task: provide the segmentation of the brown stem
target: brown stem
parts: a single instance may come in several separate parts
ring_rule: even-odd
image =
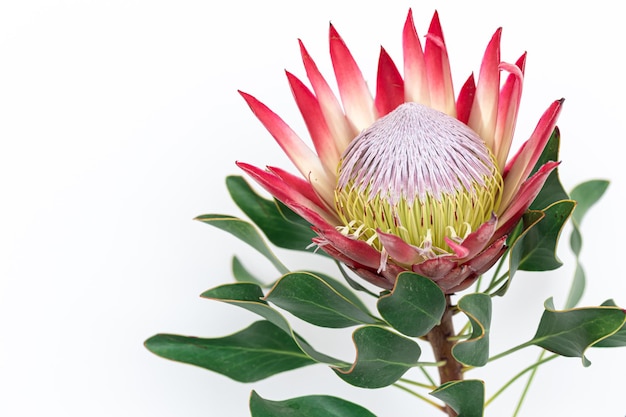
[[[456,342],[453,338],[455,334],[453,323],[453,311],[450,300],[450,296],[446,296],[447,306],[439,325],[435,327],[428,333],[427,338],[432,347],[436,361],[446,361],[443,365],[439,367],[440,385],[450,381],[463,379],[462,365],[452,356],[452,348]],[[445,410],[449,417],[455,417],[458,415],[450,407],[446,406]]]

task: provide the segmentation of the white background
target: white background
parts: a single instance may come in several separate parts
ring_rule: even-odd
[[[574,7],[572,2],[400,1],[381,3],[358,1],[175,1],[1,1],[0,5],[0,416],[247,416],[248,394],[253,388],[266,398],[279,399],[311,394],[334,394],[364,405],[381,417],[439,415],[434,410],[394,388],[370,391],[345,386],[324,366],[307,367],[246,386],[205,370],[156,358],[141,345],[145,339],[160,331],[217,338],[233,332],[258,319],[250,313],[197,297],[202,291],[230,280],[229,258],[237,252],[251,269],[270,281],[278,276],[268,262],[225,233],[191,219],[205,213],[241,214],[227,196],[223,177],[238,173],[234,160],[292,167],[235,91],[241,89],[259,97],[305,135],[283,73],[284,67],[303,77],[296,39],[301,38],[328,78],[331,74],[327,48],[328,21],[334,22],[373,86],[379,45],[383,44],[397,62],[401,62],[401,31],[408,8],[412,6],[419,35],[424,36],[434,9],[440,12],[457,90],[472,70],[477,73],[485,46],[496,28],[503,25],[503,59],[513,63],[524,50],[529,51],[524,96],[516,136],[516,146],[529,135],[540,115],[553,99],[567,98],[559,125],[563,135],[561,177],[566,189],[592,177],[612,180],[609,192],[585,220],[583,261],[590,281],[582,304],[598,304],[609,297],[626,306],[626,278],[623,271],[624,209],[624,116],[623,43],[626,33],[619,2],[600,0]],[[583,368],[579,359],[558,359],[540,370],[521,416],[624,416],[623,379],[626,368],[626,350],[590,350],[591,368]],[[557,306],[563,304],[574,267],[566,239],[558,250],[566,265],[554,273],[518,274],[507,297],[494,300],[493,353],[532,338],[545,299],[553,295]],[[537,357],[539,350],[534,348],[467,377],[486,378],[488,394]],[[296,321],[296,328],[313,338],[312,344],[350,359],[354,356],[348,332],[315,331]],[[487,416],[510,416],[521,387],[519,383],[487,409]],[[276,251],[292,267],[333,271],[331,263],[316,264],[318,259]]]

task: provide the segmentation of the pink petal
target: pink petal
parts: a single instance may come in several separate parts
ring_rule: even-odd
[[[404,102],[404,83],[400,74],[396,66],[386,51],[381,47],[378,66],[375,105],[379,118],[390,112]]]
[[[518,60],[515,65],[501,63],[501,69],[508,71],[510,74],[501,90],[498,105],[498,118],[496,124],[494,143],[494,154],[500,170],[504,168],[509,153],[517,118],[521,98],[526,54],[524,53]]]
[[[342,152],[359,132],[348,120],[344,114],[340,104],[329,85],[319,71],[315,63],[301,41],[299,41],[302,58],[306,73],[320,105],[323,114],[327,124],[336,142],[337,148]]]
[[[419,262],[422,258],[417,250],[411,245],[406,242],[396,235],[385,233],[377,229],[377,234],[381,243],[391,258],[398,262],[398,263],[410,265]]]
[[[450,259],[450,257],[441,256],[435,258],[429,259],[421,263],[412,265],[412,270],[417,273],[434,281],[440,279],[450,272],[456,265],[456,262]]]
[[[452,293],[451,289],[457,287],[465,281],[468,280],[472,281],[478,276],[466,265],[459,265],[450,271],[443,277],[435,281],[443,291],[447,294]]]
[[[457,101],[457,119],[466,124],[469,123],[468,122],[475,97],[476,87],[473,74],[471,74],[461,89]]]
[[[416,31],[411,10],[410,8],[408,14],[403,30],[404,79],[404,100],[408,102],[413,101],[425,105],[430,105],[430,96],[423,50]]]
[[[267,170],[277,176],[288,186],[299,191],[299,193],[322,209],[325,209],[330,215],[334,211],[326,209],[327,205],[316,192],[309,182],[282,169],[277,167],[268,166]],[[237,165],[245,165],[247,164],[240,163]]]
[[[457,243],[451,239],[447,237],[443,237],[448,246],[452,249],[455,254],[456,258],[464,258],[468,256],[469,254],[469,249],[465,248],[462,244]]]
[[[510,231],[517,223],[523,214],[532,203],[541,190],[548,176],[559,164],[558,162],[547,162],[532,176],[523,183],[509,205],[499,217],[497,230],[494,236],[499,236]]]
[[[389,290],[393,288],[397,274],[402,271],[397,272],[395,268],[390,271],[384,271],[383,276],[371,270],[363,268],[351,268],[355,273],[367,281],[381,288]]]
[[[376,270],[380,267],[381,253],[369,245],[364,241],[352,238],[344,235],[339,232],[333,227],[327,227],[320,228],[314,228],[317,234],[327,242],[320,247],[324,248],[327,243],[340,253],[360,264]]]
[[[307,198],[301,193],[299,189],[292,187],[275,174],[271,172],[265,171],[251,165],[237,161],[237,165],[272,195],[314,226],[321,228],[333,227],[336,222],[336,218]]]
[[[362,74],[355,61],[343,40],[335,29],[331,23],[329,32],[330,50],[331,58],[341,98],[346,115],[359,132],[364,129],[370,126],[376,119],[374,111],[374,103]]]
[[[476,92],[476,98],[474,101],[468,124],[485,142],[489,149],[494,150],[494,138],[497,115],[500,86],[500,42],[502,29],[498,28],[492,37],[485,52],[481,66]]]
[[[503,243],[500,247],[500,242],[506,242],[506,236],[505,236],[495,243],[488,249],[485,252],[485,256],[479,260],[478,259],[474,265],[464,264],[463,266],[466,273],[465,274],[462,281],[455,286],[450,287],[445,291],[450,294],[462,291],[466,289],[473,284],[478,277],[487,271],[500,259],[507,249]],[[492,253],[492,247],[494,250]]]
[[[274,138],[304,177],[308,178],[320,190],[334,190],[335,182],[334,177],[327,173],[318,157],[297,135],[283,120],[266,106],[251,95],[240,91],[240,93],[247,103],[255,115]],[[326,198],[329,191],[319,192]]]
[[[328,172],[334,174],[337,168],[340,158],[341,153],[337,148],[333,137],[327,125],[317,99],[313,94],[299,79],[289,72],[286,72],[287,78],[297,105],[302,115],[315,147],[316,151],[325,167]]]
[[[552,104],[541,117],[536,128],[531,136],[522,146],[520,150],[508,164],[503,175],[504,179],[504,183],[503,194],[501,202],[500,211],[506,208],[521,185],[528,177],[544,149],[549,139],[555,128],[557,119],[563,104],[563,99],[553,102]]]
[[[467,249],[468,253],[465,257],[468,258],[472,258],[481,251],[482,251],[487,244],[491,239],[496,229],[497,223],[497,216],[492,214],[491,218],[480,226],[477,230],[471,233],[463,240],[462,245]]]
[[[424,56],[425,60],[428,77],[431,102],[431,107],[444,113],[456,118],[456,110],[450,65],[444,38],[437,11],[435,12],[432,19],[426,39]]]
[[[465,263],[467,265],[475,272],[479,275],[482,274],[491,268],[498,260],[502,255],[506,249],[506,240],[507,236],[505,235],[498,239],[482,252],[469,261]]]

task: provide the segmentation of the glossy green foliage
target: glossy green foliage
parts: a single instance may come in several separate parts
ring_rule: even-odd
[[[334,328],[340,328],[363,324],[375,324],[379,322],[369,314],[360,302],[356,302],[347,289],[341,292],[325,281],[319,276],[309,272],[293,272],[284,276],[278,281],[267,295],[265,299],[298,317],[308,322],[318,326]]]
[[[570,198],[561,183],[558,174],[558,168],[555,168],[549,175],[544,184],[541,190],[529,208],[532,210],[542,210],[556,202],[569,199]],[[550,161],[559,161],[560,135],[558,128],[556,127],[532,171],[531,175],[540,169],[541,166]]]
[[[275,325],[291,338],[308,357],[318,362],[336,364],[342,363],[342,362],[317,351],[298,334],[294,332],[287,320],[276,310],[269,305],[263,298],[263,291],[258,285],[250,283],[237,283],[223,285],[204,292],[201,296],[207,298],[223,302],[243,308],[261,316]]]
[[[477,380],[466,380],[462,381],[453,381],[443,384],[430,394],[443,401],[454,410],[456,411],[459,417],[482,417],[484,410],[484,382]]]
[[[468,318],[470,322],[472,330],[469,339],[459,342],[453,347],[452,352],[455,358],[464,365],[478,367],[483,366],[487,363],[489,356],[489,333],[491,321],[492,306],[491,299],[488,295],[480,293],[474,293],[463,296],[458,302],[458,307]]]
[[[314,395],[301,397],[280,401],[274,401],[265,399],[261,397],[253,390],[250,399],[250,409],[252,417],[362,417],[377,417],[372,413],[360,406],[342,399],[335,397],[323,395]]]
[[[228,190],[233,200],[237,205],[263,232],[271,243],[279,247],[304,251],[309,247],[315,234],[311,229],[310,224],[294,213],[288,208],[278,201],[263,198],[254,191],[242,176],[227,176],[226,183]],[[312,252],[312,248],[307,251]]]
[[[152,337],[145,342],[145,346],[152,352],[165,358],[197,366],[211,370],[241,382],[251,382],[260,380],[281,372],[298,368],[315,363],[311,358],[304,354],[294,340],[280,328],[268,321],[258,321],[241,331],[230,336],[209,339],[167,334],[159,334]]]
[[[517,266],[517,270],[534,271],[543,271],[556,269],[563,264],[556,255],[556,249],[561,230],[573,211],[576,203],[568,199],[552,204],[543,211],[544,217],[524,234],[524,236],[515,242],[515,246],[510,250],[519,252],[518,256],[519,262]]]
[[[382,317],[395,329],[408,336],[418,337],[427,334],[435,325],[439,324],[446,306],[445,296],[439,287],[431,280],[411,272],[404,272],[399,274],[395,286],[391,292],[379,298],[377,307]]]
[[[588,348],[618,333],[623,327],[626,322],[626,311],[611,305],[597,307],[579,308],[560,311],[555,310],[552,299],[548,299],[545,303],[545,310],[536,333],[530,343],[537,345],[560,355],[570,357],[581,357],[584,366],[588,366],[592,363],[585,357],[585,353]]]
[[[572,308],[576,306],[582,297],[586,284],[586,278],[584,270],[580,261],[580,256],[582,248],[582,235],[580,229],[582,221],[588,211],[604,194],[609,185],[608,181],[602,180],[592,180],[580,184],[571,191],[571,198],[577,202],[577,205],[572,216],[572,221],[573,229],[570,238],[570,246],[576,257],[576,264],[574,277],[565,306],[565,308]]]
[[[383,328],[375,326],[365,326],[355,330],[353,338],[357,352],[355,362],[349,367],[334,367],[335,371],[340,378],[352,385],[364,388],[378,388],[390,385],[397,381],[404,373],[412,367],[418,365],[418,360],[421,354],[420,347],[413,341]]]
[[[263,238],[252,224],[236,217],[232,216],[216,214],[207,214],[195,218],[204,223],[214,226],[231,234],[251,246],[263,255],[282,273],[286,273],[289,271],[275,255],[268,246]]]
[[[617,332],[593,345],[593,347],[622,347],[626,346],[626,322]],[[613,300],[608,300],[601,304],[605,306],[617,307]]]

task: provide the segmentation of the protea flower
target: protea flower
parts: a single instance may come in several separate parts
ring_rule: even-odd
[[[542,116],[534,132],[513,157],[507,160],[513,137],[521,95],[526,53],[513,64],[500,61],[501,28],[496,31],[485,50],[477,83],[471,74],[455,100],[447,51],[438,16],[435,12],[422,49],[410,9],[403,30],[404,78],[383,48],[380,52],[375,97],[371,95],[361,72],[338,32],[330,25],[330,53],[340,97],[339,101],[300,41],[300,48],[305,70],[312,89],[287,71],[288,82],[316,149],[312,151],[282,119],[254,97],[241,92],[248,105],[297,167],[303,179],[275,166],[264,170],[238,161],[239,166],[275,197],[312,224],[317,235],[312,242],[369,282],[385,289],[392,288],[398,273],[408,270],[430,278],[448,294],[463,290],[494,265],[506,250],[506,238],[540,191],[548,175],[559,164],[550,161],[530,176],[555,126],[562,100],[555,101]],[[506,79],[501,84],[501,72],[508,72]]]

